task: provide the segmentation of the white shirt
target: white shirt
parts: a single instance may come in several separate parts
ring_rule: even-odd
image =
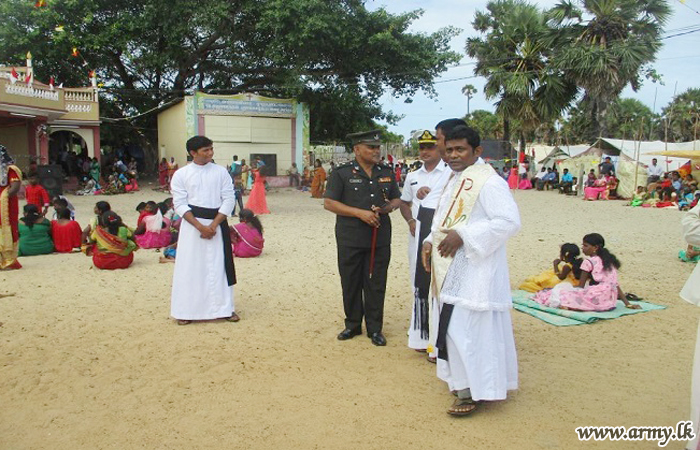
[[[547,176],[547,171],[539,171],[535,177],[535,178],[540,179],[542,179],[546,174]]]
[[[412,210],[418,211],[418,206],[434,209],[437,205],[437,200],[439,197],[432,196],[436,199],[434,204],[426,203],[428,199],[429,195],[422,200],[419,200],[416,195],[418,190],[422,187],[429,187],[432,191],[437,187],[442,186],[441,182],[446,172],[448,177],[451,170],[442,160],[429,172],[426,170],[424,165],[419,169],[406,175],[401,200],[413,203]]]
[[[656,176],[660,177],[663,176],[664,172],[663,168],[661,166],[650,164],[647,169],[648,176]]]

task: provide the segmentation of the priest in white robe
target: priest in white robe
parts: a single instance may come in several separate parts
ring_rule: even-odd
[[[699,325],[695,353],[692,380],[691,407],[691,420],[693,423],[693,431],[696,437],[689,441],[686,448],[690,450],[696,450],[700,449],[700,327]],[[700,203],[683,216],[682,222],[684,237],[687,243],[696,246],[700,246]],[[690,276],[680,293],[681,298],[700,307],[700,264],[698,264]]]
[[[440,318],[437,336],[438,361],[437,374],[457,397],[447,413],[457,416],[469,415],[476,409],[478,401],[505,400],[508,390],[517,389],[518,381],[517,359],[510,313],[512,306],[505,242],[520,229],[519,211],[507,184],[490,165],[477,163],[482,150],[478,133],[471,128],[458,126],[445,135],[447,160],[453,173],[442,193],[434,219],[430,235],[424,241],[422,253],[423,264],[431,269],[431,289],[440,302]]]
[[[171,182],[174,210],[183,218],[179,234],[173,281],[171,301],[171,314],[181,326],[197,320],[224,318],[230,321],[239,321],[233,302],[233,286],[235,278],[227,219],[235,206],[235,196],[231,178],[225,168],[213,163],[213,142],[204,136],[196,136],[187,141],[187,150],[193,160],[190,164],[176,171]]]

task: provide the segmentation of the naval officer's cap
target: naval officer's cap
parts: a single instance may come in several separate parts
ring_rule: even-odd
[[[418,144],[421,144],[434,145],[437,143],[437,139],[435,135],[434,135],[428,130],[424,130],[423,132],[418,139]]]

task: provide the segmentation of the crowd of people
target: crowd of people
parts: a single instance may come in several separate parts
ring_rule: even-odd
[[[372,344],[384,347],[383,313],[392,229],[389,215],[398,208],[412,238],[409,253],[413,305],[407,346],[427,354],[428,360],[437,364],[437,374],[456,397],[447,412],[458,417],[472,414],[482,401],[503,400],[518,384],[517,359],[510,315],[511,297],[505,243],[521,229],[518,209],[509,188],[514,168],[498,172],[482,160],[479,134],[457,118],[439,122],[435,134],[426,129],[419,141],[421,163],[411,171],[404,163],[393,167],[382,163],[379,156],[381,132],[351,134],[355,159],[338,166],[327,174],[317,159],[311,183],[313,197],[323,197],[325,209],[336,215],[336,243],[345,317],[344,328],[337,337],[341,342],[362,334],[363,325]],[[21,219],[13,223],[11,213],[0,216],[2,268],[20,268],[16,257],[81,248],[99,269],[128,269],[138,248],[163,248],[163,259],[175,262],[170,314],[181,325],[212,319],[240,320],[234,307],[233,286],[236,282],[234,257],[257,257],[264,247],[263,228],[257,214],[267,213],[264,164],[255,163],[245,173],[255,178],[245,209],[239,201],[249,184],[243,182],[245,161],[235,162],[227,169],[213,163],[213,141],[198,135],[186,143],[193,162],[165,177],[173,197],[161,203],[150,201],[136,206],[139,214],[135,229],[128,226],[106,201],[96,202],[95,216],[81,233],[67,198],[57,197],[49,202],[48,193],[29,176],[27,200]],[[520,287],[534,293],[533,300],[546,306],[582,311],[605,311],[615,308],[619,299],[629,308],[638,308],[621,289],[617,272],[621,264],[599,233],[584,235],[581,246],[564,243],[550,270],[526,280]],[[17,193],[23,176],[6,150],[0,146],[0,199],[5,210],[17,211]],[[528,180],[537,189],[570,193],[576,181],[565,169],[560,178],[556,168],[545,168],[532,180],[517,174],[518,184]],[[604,162],[589,178],[583,198],[613,198],[615,174]],[[695,240],[682,257],[690,260],[699,256]],[[240,223],[230,227],[226,219],[239,206]],[[46,218],[50,205],[54,206],[54,221]],[[301,182],[298,172],[288,174]]]

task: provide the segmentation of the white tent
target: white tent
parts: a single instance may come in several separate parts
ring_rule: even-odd
[[[677,151],[700,150],[700,141],[680,143],[665,143],[661,141],[635,141],[605,138],[601,138],[592,146],[602,148],[609,156],[615,156],[619,152],[623,153],[632,159],[637,160],[645,165],[650,165],[652,160],[656,157],[659,165],[663,167],[665,171],[669,171],[676,170],[688,161],[688,158],[670,157],[655,155],[654,152],[673,151]]]
[[[566,167],[573,176],[578,177],[579,183],[584,182],[588,172],[594,168],[597,174],[598,165],[602,162],[605,156],[610,156],[615,159],[616,175],[619,180],[619,184],[617,190],[619,196],[628,198],[632,196],[637,186],[646,184],[647,174],[645,166],[637,162],[624,153],[611,150],[605,150],[595,147],[590,147],[588,150],[575,157],[562,161],[558,165],[560,174]]]

